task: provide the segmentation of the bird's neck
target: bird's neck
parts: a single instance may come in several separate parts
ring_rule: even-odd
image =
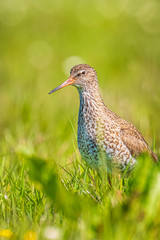
[[[90,115],[94,115],[98,112],[102,110],[103,107],[104,109],[104,103],[100,95],[99,89],[89,91],[85,91],[80,89],[78,89],[80,100],[79,114],[81,114],[86,113]]]
[[[99,119],[106,121],[109,120],[107,121],[119,118],[120,117],[107,108],[102,99],[98,87],[95,91],[95,88],[94,91],[84,91],[80,89],[78,89],[80,98],[79,117],[79,122],[81,119],[81,121],[85,120],[85,117],[86,115],[90,117],[90,119],[95,119],[96,121]]]

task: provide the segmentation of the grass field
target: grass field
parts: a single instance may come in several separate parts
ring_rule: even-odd
[[[160,6],[158,1],[140,0],[128,1],[124,0],[110,1],[80,1],[76,3],[72,0],[66,1],[7,0],[0,3],[0,117],[0,239],[48,240],[46,239],[91,239],[95,240],[104,239],[115,240],[160,239],[160,165],[154,165],[147,156],[141,156],[133,173],[129,176],[111,176],[112,188],[108,185],[107,177],[105,173],[100,176],[93,170],[89,168],[81,158],[77,148],[76,136],[79,101],[77,91],[72,87],[68,87],[50,96],[48,92],[68,78],[71,67],[79,63],[87,63],[97,70],[101,92],[106,105],[120,116],[133,123],[140,130],[150,146],[159,156],[160,152],[160,43],[160,21],[159,12]]]

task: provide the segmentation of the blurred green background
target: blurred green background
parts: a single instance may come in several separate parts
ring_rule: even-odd
[[[66,152],[68,147],[71,143],[73,132],[70,122],[71,120],[76,130],[79,101],[77,91],[71,87],[64,89],[51,96],[47,95],[49,91],[67,79],[71,67],[79,63],[86,63],[94,67],[98,73],[100,88],[106,105],[121,116],[132,122],[139,128],[151,146],[155,134],[157,148],[159,148],[160,134],[159,120],[160,114],[160,46],[159,42],[160,34],[160,5],[159,1],[142,0],[134,1],[123,0],[109,1],[101,0],[83,1],[46,0],[48,1],[24,0],[0,0],[0,97],[1,104],[0,113],[0,128],[1,140],[14,141],[28,141],[40,147],[39,151],[43,151],[43,143],[52,138],[52,150],[47,142],[50,157],[59,155],[58,151]]]
[[[159,155],[160,149],[160,8],[160,0],[83,0],[79,1],[67,0],[0,0],[0,101],[1,105],[0,112],[0,147],[1,165],[6,170],[0,169],[1,183],[0,201],[1,207],[0,212],[3,213],[0,222],[3,226],[12,226],[15,230],[16,222],[23,219],[29,218],[29,222],[42,224],[46,218],[47,224],[51,224],[58,218],[52,215],[52,221],[48,220],[49,210],[46,210],[46,200],[39,201],[44,191],[37,192],[28,178],[28,173],[16,155],[19,149],[25,148],[28,152],[45,159],[50,159],[49,164],[55,161],[66,167],[70,166],[76,178],[93,187],[93,192],[102,198],[102,192],[96,188],[90,178],[79,168],[79,164],[76,160],[77,149],[76,136],[79,101],[77,90],[72,87],[68,87],[52,95],[48,95],[48,92],[60,84],[68,78],[70,68],[79,63],[86,63],[95,68],[98,74],[100,88],[105,104],[123,118],[135,124],[149,144]],[[132,223],[137,221],[139,210],[143,205],[143,198],[137,200],[134,206],[138,209],[134,219],[135,210],[132,204],[129,211],[119,205],[119,215],[116,215],[115,205],[116,200],[111,198],[111,203],[107,200],[106,214],[107,218],[106,224],[115,224],[111,231],[115,231],[116,227],[121,230],[120,218],[122,213],[130,219],[123,233],[119,235],[110,234],[117,239],[127,239],[128,226],[133,227],[132,232],[138,234],[140,229],[135,229]],[[99,216],[99,210],[87,204],[89,217],[94,212],[94,219],[89,219],[85,213],[85,206],[82,211],[85,219],[79,221],[80,229],[87,229],[95,233],[94,238],[106,226],[103,216]],[[68,190],[84,195],[84,190],[67,173],[62,171],[59,177]],[[48,184],[47,176],[40,177],[36,171],[37,167],[32,165],[33,173],[44,187]],[[143,233],[148,223],[148,219],[141,225],[142,235],[138,235],[141,240]],[[154,225],[156,229],[148,236],[148,240],[156,235],[158,218]],[[153,172],[153,177],[156,184],[159,174]],[[144,176],[149,180],[150,172],[145,172]],[[69,222],[73,232],[77,228]],[[63,223],[65,230],[70,234],[66,227],[68,223]],[[78,239],[91,235],[82,234]],[[159,188],[155,185],[156,193],[159,194]],[[113,208],[115,218],[111,218]],[[50,173],[52,181],[55,177]],[[79,213],[79,207],[74,211]],[[35,225],[32,229],[39,229]],[[149,193],[152,197],[152,188]],[[160,212],[160,206],[156,212]],[[117,188],[122,190],[121,185]],[[120,196],[116,193],[114,197]],[[74,239],[74,235],[69,239]],[[104,237],[106,233],[104,229]]]

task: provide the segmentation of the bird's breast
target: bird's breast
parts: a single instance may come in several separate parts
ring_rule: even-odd
[[[96,118],[90,114],[85,115],[83,112],[79,112],[78,125],[78,136],[77,141],[78,139],[78,147],[82,157],[89,165],[95,168],[97,168],[97,166],[99,163],[99,150],[102,149],[103,149],[103,139],[104,134],[102,133],[103,131],[102,123],[100,124]],[[101,128],[100,126],[101,124]],[[98,130],[99,128],[99,132]]]

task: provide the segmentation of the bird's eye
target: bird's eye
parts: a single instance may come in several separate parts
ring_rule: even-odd
[[[87,72],[84,70],[80,71],[78,74],[77,72],[77,76],[80,76],[82,73],[83,75]]]

